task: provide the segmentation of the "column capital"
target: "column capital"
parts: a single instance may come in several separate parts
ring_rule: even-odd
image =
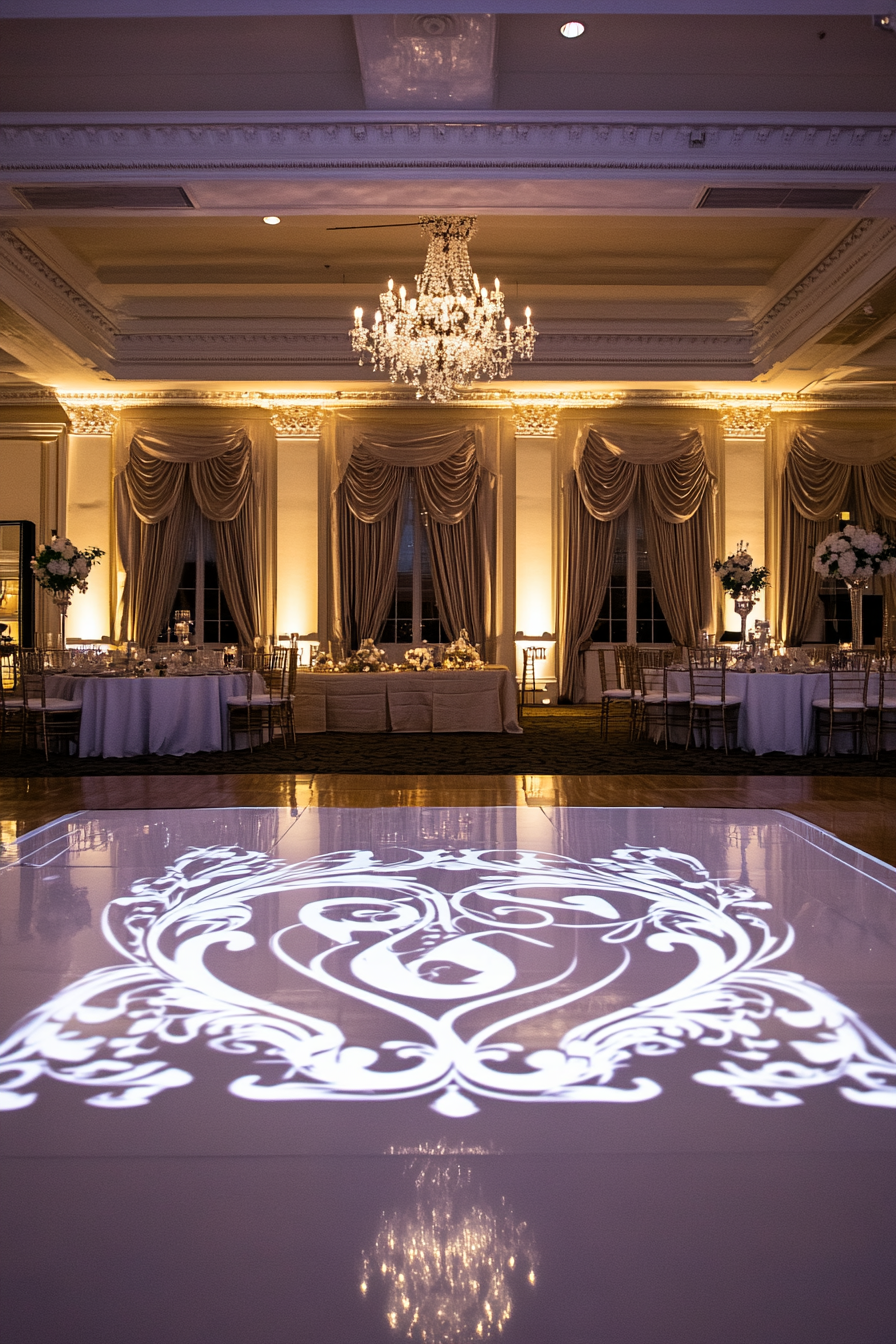
[[[772,402],[732,402],[723,404],[719,409],[719,421],[723,437],[730,439],[764,439],[772,417]]]
[[[82,436],[103,436],[112,434],[118,423],[120,408],[116,405],[98,402],[94,403],[67,401],[60,396],[59,400],[71,422],[71,434]]]
[[[516,424],[516,437],[551,438],[558,436],[560,406],[552,402],[533,402],[513,403],[513,417]]]
[[[298,404],[291,406],[282,406],[271,410],[271,422],[277,438],[319,438],[322,423],[325,415],[325,409],[319,406]]]

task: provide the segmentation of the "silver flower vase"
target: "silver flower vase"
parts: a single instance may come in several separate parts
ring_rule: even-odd
[[[750,589],[742,589],[740,595],[734,601],[735,612],[741,617],[741,647],[746,648],[746,624],[748,616],[756,605]]]
[[[852,628],[852,646],[855,651],[863,648],[863,623],[862,600],[864,591],[868,585],[868,579],[845,578],[844,580],[848,586],[851,606]]]

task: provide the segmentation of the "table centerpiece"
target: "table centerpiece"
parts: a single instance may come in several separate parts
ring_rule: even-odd
[[[385,651],[377,647],[372,638],[365,638],[358,649],[350,654],[343,664],[343,671],[354,673],[385,670],[386,660]]]
[[[407,649],[404,655],[404,661],[408,668],[417,671],[427,670],[433,668],[433,657],[431,649],[427,646]]]
[[[53,602],[60,611],[62,630],[62,647],[65,651],[65,629],[67,612],[75,589],[81,592],[87,592],[89,575],[92,567],[105,552],[96,546],[77,549],[68,538],[60,537],[53,532],[50,543],[43,543],[39,552],[30,562],[36,582],[50,594]]]
[[[869,532],[853,524],[848,524],[840,530],[829,534],[816,546],[813,561],[813,569],[824,578],[840,578],[846,583],[849,590],[852,615],[852,645],[855,650],[863,647],[862,610],[862,593],[872,578],[896,573],[896,540],[884,531]]]
[[[478,669],[484,666],[478,648],[470,643],[467,629],[462,629],[456,639],[446,646],[442,660],[442,666],[447,669]]]
[[[746,621],[755,604],[756,595],[770,583],[769,570],[764,566],[754,566],[753,559],[748,550],[748,543],[739,540],[736,552],[729,555],[724,561],[716,560],[713,565],[713,570],[718,576],[723,590],[734,599],[734,607],[741,620],[741,648],[746,647]]]

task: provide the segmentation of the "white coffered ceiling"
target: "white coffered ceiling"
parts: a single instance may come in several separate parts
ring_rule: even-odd
[[[835,388],[888,396],[896,377],[896,39],[850,3],[776,6],[726,5],[614,5],[614,14],[567,15],[544,3],[538,13],[475,6],[428,27],[407,7],[354,24],[338,5],[178,3],[176,19],[165,3],[16,4],[0,0],[0,348],[0,378],[7,388],[164,385],[333,386],[371,378],[352,359],[347,333],[356,302],[372,308],[388,276],[411,285],[425,250],[418,228],[368,228],[375,224],[413,223],[420,212],[472,213],[480,217],[471,255],[482,276],[500,275],[512,314],[530,302],[541,334],[527,386]],[[706,209],[712,187],[777,189],[728,209]],[[473,61],[455,61],[445,43],[478,32]],[[587,33],[575,43],[559,37],[560,17],[582,17]],[[83,195],[55,202],[38,189],[78,186]],[[817,189],[805,209],[780,187]],[[408,51],[389,63],[389,34]],[[272,229],[260,217],[274,211],[283,221]],[[147,204],[157,188],[168,204]]]

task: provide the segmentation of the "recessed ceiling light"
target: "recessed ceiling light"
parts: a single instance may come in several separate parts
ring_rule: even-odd
[[[274,215],[271,215],[263,217],[263,222],[270,225],[276,225],[281,222],[280,217]]]
[[[572,39],[579,37],[585,32],[585,25],[577,21],[571,21],[563,24],[560,28],[560,32],[565,38]]]

